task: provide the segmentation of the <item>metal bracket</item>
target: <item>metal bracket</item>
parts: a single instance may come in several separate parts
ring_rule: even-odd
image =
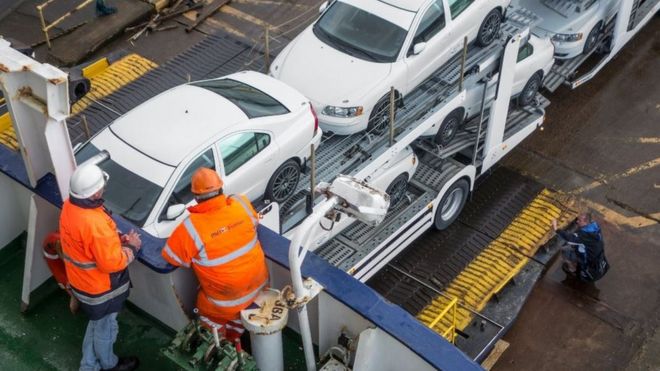
[[[317,296],[324,289],[321,285],[312,278],[307,278],[302,282],[306,290],[303,296],[297,298],[291,286],[287,286],[283,288],[282,293],[282,297],[285,301],[287,305],[290,309],[297,309],[307,304]]]

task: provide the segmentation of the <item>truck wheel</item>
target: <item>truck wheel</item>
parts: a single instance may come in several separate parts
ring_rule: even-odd
[[[462,109],[458,109],[449,113],[445,118],[441,124],[436,135],[435,134],[434,141],[435,143],[440,145],[445,146],[451,142],[455,136],[463,122],[464,115]]]
[[[408,173],[403,173],[396,177],[390,184],[387,188],[385,192],[390,196],[390,204],[389,208],[392,209],[402,200],[405,198],[408,186]]]
[[[463,208],[467,199],[469,192],[469,185],[468,181],[464,179],[460,179],[451,186],[443,196],[436,210],[434,221],[434,227],[438,230],[444,230],[456,220]]]
[[[537,72],[533,75],[529,79],[521,92],[518,96],[517,101],[519,107],[524,107],[530,105],[534,100],[536,95],[540,89],[542,84],[542,79],[540,73]]]
[[[289,159],[275,171],[268,183],[264,197],[273,202],[282,203],[289,199],[294,193],[297,187],[300,177],[300,168],[297,162],[293,159]]]
[[[584,46],[583,53],[586,54],[593,50],[597,45],[597,41],[601,33],[602,26],[602,22],[598,22],[592,29],[588,35]]]
[[[367,133],[372,133],[376,135],[380,135],[386,132],[389,126],[390,117],[389,100],[389,94],[380,100],[374,107],[369,118],[367,129]],[[396,118],[396,112],[397,106],[395,101],[395,106],[394,113]]]
[[[476,41],[477,45],[483,47],[487,46],[493,42],[497,37],[499,33],[500,27],[502,20],[502,15],[500,11],[496,9],[493,9],[487,14],[482,23],[479,29]]]

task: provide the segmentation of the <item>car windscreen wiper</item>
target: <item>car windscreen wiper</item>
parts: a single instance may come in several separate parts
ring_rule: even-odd
[[[382,61],[382,58],[370,52],[360,48],[353,46],[349,44],[346,44],[345,47],[346,47],[365,56],[369,59],[375,62],[379,62]]]
[[[120,213],[124,218],[130,221],[135,224],[138,222],[132,218],[128,217],[129,212],[133,210],[139,203],[142,199],[142,197],[138,197],[129,208]]]
[[[367,59],[378,62],[380,60],[376,56],[371,53],[364,50],[356,47],[338,38],[331,34],[326,31],[316,23],[313,28],[316,35],[325,42],[331,46],[349,55],[355,56],[356,52],[361,54],[367,57]]]

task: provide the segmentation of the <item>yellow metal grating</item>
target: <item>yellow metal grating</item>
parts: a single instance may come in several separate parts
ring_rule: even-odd
[[[76,114],[82,111],[92,103],[110,94],[140,77],[158,65],[148,59],[135,54],[130,54],[111,64],[108,64],[107,59],[104,58],[91,64],[83,69],[83,74],[90,79],[91,88],[89,92],[80,100],[71,107],[71,113]],[[9,113],[0,116],[0,144],[4,145],[13,150],[18,150],[18,144]]]
[[[436,298],[417,315],[418,319],[443,336],[454,326],[461,331],[472,321],[472,311],[481,311],[491,298],[496,294],[519,272],[542,245],[552,236],[552,219],[558,219],[560,224],[574,217],[575,213],[563,205],[563,196],[545,189],[516,216],[516,217],[505,230],[480,253],[447,287],[444,294]],[[445,314],[453,299],[458,299],[459,304],[454,319]]]
[[[157,66],[155,63],[147,59],[136,54],[130,54],[115,62],[99,72],[99,68],[92,68],[91,66],[99,65],[103,66],[103,63],[97,62],[87,67],[89,70],[84,71],[86,77],[90,78],[91,87],[90,91],[80,100],[73,105],[71,110],[72,114],[77,114],[83,110],[94,101],[101,99],[140,77]]]

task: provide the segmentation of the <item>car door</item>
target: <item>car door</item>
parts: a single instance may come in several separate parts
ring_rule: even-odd
[[[488,1],[462,0],[446,0],[449,10],[449,16],[453,35],[455,42],[452,48],[457,49],[456,43],[459,44],[458,49],[462,48],[463,40],[467,35],[469,43],[476,38],[479,28],[486,14],[490,11]]]
[[[512,94],[515,95],[521,92],[529,79],[539,68],[536,63],[538,58],[535,58],[534,53],[534,48],[531,42],[527,42],[519,48],[514,74],[514,81],[512,89]]]
[[[168,194],[165,199],[165,203],[161,208],[159,216],[155,224],[156,233],[161,237],[168,237],[172,232],[189,213],[186,211],[175,219],[171,220],[167,220],[167,211],[170,206],[181,204],[186,205],[186,207],[192,206],[195,202],[191,189],[191,179],[194,172],[201,167],[206,167],[217,171],[216,158],[212,146],[203,151],[199,156],[195,157],[185,165],[184,170],[175,175],[176,178],[166,190]]]
[[[408,92],[416,87],[451,57],[451,51],[448,47],[451,42],[451,34],[450,30],[447,26],[447,21],[445,7],[442,0],[434,0],[425,10],[418,23],[409,46],[405,55],[405,61],[407,69],[408,83]],[[424,50],[415,56],[414,51],[415,44],[426,43]]]
[[[245,131],[228,135],[221,139],[217,144],[222,164],[221,174],[225,183],[225,194],[244,194],[252,201],[262,197],[269,179],[278,165],[277,161],[279,149],[272,137],[272,133],[264,131]]]

